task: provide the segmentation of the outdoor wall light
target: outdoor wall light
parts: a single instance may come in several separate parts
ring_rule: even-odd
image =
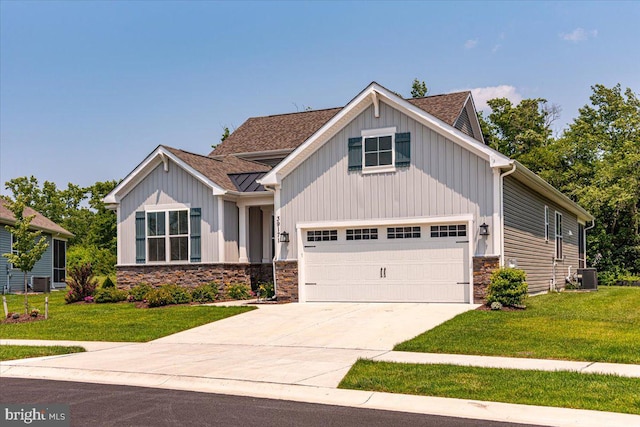
[[[288,243],[289,241],[289,233],[285,231],[284,231],[279,234],[279,242],[284,243]]]
[[[482,236],[488,236],[489,234],[489,225],[488,225],[485,223],[484,223],[478,227],[481,229],[479,234]]]

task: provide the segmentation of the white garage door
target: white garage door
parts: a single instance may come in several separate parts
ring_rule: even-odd
[[[359,228],[331,228],[303,230],[304,293],[306,301],[415,302],[469,302],[469,238],[466,224],[428,225],[386,226]]]

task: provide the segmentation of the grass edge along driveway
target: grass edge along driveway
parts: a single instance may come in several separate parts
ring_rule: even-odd
[[[34,339],[125,342],[146,342],[255,309],[255,307],[225,307],[189,305],[180,305],[148,309],[136,308],[134,304],[125,302],[104,304],[86,303],[64,304],[64,292],[52,292],[49,296],[49,319],[25,323],[7,324],[0,324],[0,336],[4,339]],[[23,295],[7,295],[9,311],[22,312]],[[44,314],[44,295],[30,295],[29,300],[30,308],[38,308]]]
[[[396,345],[394,350],[400,351],[499,356],[532,358],[640,364],[640,288],[624,287],[602,287],[596,292],[583,293],[567,292],[546,294],[528,298],[526,311],[468,311],[412,339]]]
[[[486,368],[438,364],[434,365],[381,362],[360,359],[350,370],[337,388],[455,398],[521,404],[626,413],[640,415],[640,379],[598,374],[588,374],[566,371],[544,371]]]
[[[20,359],[37,357],[57,355],[85,352],[84,347],[74,346],[36,346],[14,345],[0,345],[0,361],[16,360]]]

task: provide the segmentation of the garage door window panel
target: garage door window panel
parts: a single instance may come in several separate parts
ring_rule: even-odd
[[[366,228],[364,229],[346,229],[346,241],[359,240],[378,240],[378,228]]]
[[[311,231],[307,231],[307,242],[332,241],[337,241],[337,230],[313,230]]]
[[[462,224],[457,225],[449,225],[431,226],[430,232],[431,238],[448,237],[466,237],[467,235],[466,225]]]
[[[406,226],[404,227],[391,227],[387,228],[387,239],[398,239],[421,238],[421,228],[418,226]]]

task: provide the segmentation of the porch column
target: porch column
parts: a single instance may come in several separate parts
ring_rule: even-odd
[[[219,195],[217,198],[218,224],[218,262],[225,263],[225,246],[224,223],[224,200]]]
[[[243,204],[238,204],[239,214],[239,262],[244,263],[250,262],[247,255],[248,237],[247,228],[248,230],[248,223],[247,206]]]
[[[263,239],[262,244],[262,263],[269,263],[273,260],[272,247],[272,232],[273,220],[272,222],[273,207],[269,206],[261,206],[262,218],[262,228],[263,232],[262,235]]]

